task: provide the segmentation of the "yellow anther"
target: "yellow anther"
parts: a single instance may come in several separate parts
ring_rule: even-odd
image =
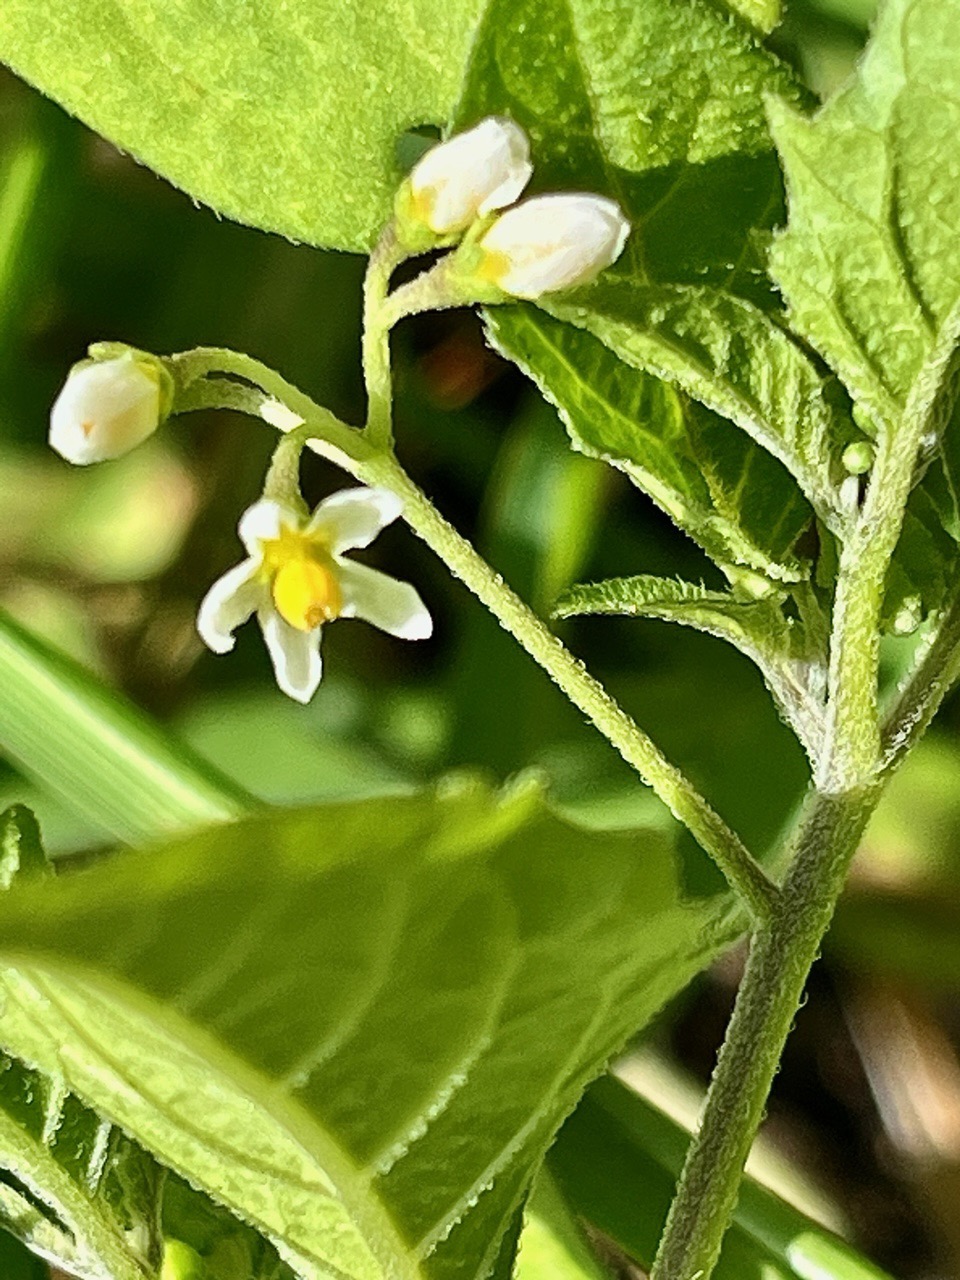
[[[314,557],[304,554],[286,559],[280,565],[273,580],[272,595],[277,611],[291,626],[303,631],[309,631],[325,622],[337,618],[342,610],[342,594],[333,569]]]

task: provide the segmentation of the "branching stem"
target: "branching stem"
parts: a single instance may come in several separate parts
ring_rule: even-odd
[[[318,434],[306,443],[364,483],[391,487],[404,501],[404,519],[539,664],[688,829],[720,867],[757,922],[770,919],[779,891],[737,836],[692,785],[551,630],[441,514],[405,472],[392,453],[375,451],[367,435],[348,427],[298,393],[293,407],[299,421],[291,420],[286,429],[301,431],[299,420]],[[263,398],[254,387],[241,387],[227,378],[205,376],[190,384],[177,410],[222,406],[262,415]],[[244,357],[242,377],[251,383],[258,378],[256,362]],[[231,372],[233,357],[219,371]],[[349,449],[339,446],[347,432]],[[278,392],[271,381],[271,395]]]
[[[714,859],[758,921],[770,918],[778,891],[736,835],[691,784],[550,629],[438,511],[392,456],[383,456],[357,469],[362,479],[391,487],[404,501],[404,519],[487,608],[652,789]]]

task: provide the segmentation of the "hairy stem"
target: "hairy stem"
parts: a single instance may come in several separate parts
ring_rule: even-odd
[[[715,812],[687,778],[664,755],[549,628],[439,512],[406,473],[391,452],[376,452],[366,436],[338,421],[298,392],[293,408],[308,428],[316,420],[319,438],[308,438],[305,445],[338,464],[363,483],[388,486],[404,501],[404,519],[539,664],[688,829],[717,864],[758,922],[770,918],[779,892],[733,830]],[[177,400],[177,411],[223,406],[263,416],[263,400],[254,388],[241,387],[225,378],[199,377]],[[243,357],[243,377],[254,382],[257,363]],[[344,431],[359,438],[348,451],[338,445]],[[299,424],[291,423],[277,429],[299,430]],[[277,427],[270,415],[264,419]]]
[[[364,281],[363,302],[362,363],[368,398],[366,431],[372,443],[381,448],[388,448],[392,440],[392,380],[390,362],[390,325],[384,319],[385,303],[392,273],[406,255],[398,243],[392,221],[384,231],[369,261]]]
[[[773,919],[755,934],[736,1004],[709,1091],[697,1135],[691,1143],[650,1280],[688,1280],[709,1276],[719,1256],[722,1240],[735,1207],[743,1167],[764,1113],[767,1098],[810,971],[828,926],[852,855],[879,796],[878,786],[837,796],[812,793],[797,838],[792,861]]]
[[[545,624],[438,511],[392,456],[383,456],[356,468],[360,478],[392,488],[404,501],[404,519],[495,616],[500,623],[536,661],[689,830],[720,867],[757,920],[769,919],[778,891],[739,839],[682,774]]]
[[[879,703],[879,635],[886,577],[900,534],[922,441],[937,416],[938,403],[951,378],[960,326],[960,307],[945,324],[931,356],[914,383],[900,419],[885,422],[863,508],[853,516],[844,535],[831,627],[826,736],[813,797],[793,848],[792,859],[773,917],[754,937],[748,964],[709,1092],[698,1134],[691,1145],[650,1280],[707,1280],[715,1264],[734,1206],[745,1159],[761,1122],[766,1100],[809,973],[844,883],[847,866],[885,782]],[[934,644],[917,673],[912,700],[903,710],[920,724],[928,722],[956,665],[955,643],[960,622],[951,612],[944,621],[942,645]]]
[[[960,305],[951,312],[938,335],[931,354],[915,380],[899,419],[893,417],[882,426],[876,457],[862,510],[848,531],[841,554],[834,609],[828,695],[827,750],[816,780],[822,791],[838,792],[864,784],[881,766],[882,750],[878,689],[880,624],[887,573],[900,535],[924,437],[937,422],[942,396],[952,380],[960,329]]]

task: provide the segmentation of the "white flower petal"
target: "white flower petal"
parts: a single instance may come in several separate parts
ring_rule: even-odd
[[[197,621],[197,629],[204,643],[215,653],[223,654],[232,650],[235,642],[233,633],[261,604],[266,593],[265,585],[256,578],[260,567],[259,559],[250,558],[232,568],[211,586],[200,606]]]
[[[314,512],[306,528],[307,533],[320,535],[334,555],[346,550],[368,547],[381,530],[399,516],[403,507],[402,499],[388,489],[360,487],[337,492],[320,503]]]
[[[507,118],[488,117],[474,127],[435,146],[415,165],[410,175],[411,190],[423,208],[427,224],[439,236],[466,229],[477,217],[512,203],[520,196],[532,173],[527,135],[515,122]]]
[[[562,193],[533,198],[510,209],[498,219],[480,241],[481,247],[492,255],[491,262],[497,267],[491,278],[503,290],[518,297],[535,298],[545,293],[566,289],[588,283],[620,256],[631,227],[617,203],[607,198],[587,193]]]
[[[130,354],[77,366],[71,371],[51,411],[49,437],[50,446],[69,462],[84,465],[121,456],[140,444],[158,427],[160,420],[160,378],[147,370]]]
[[[258,618],[272,663],[279,689],[293,699],[304,704],[309,702],[319,685],[322,675],[322,664],[320,652],[321,627],[305,632],[293,627],[282,618],[270,604],[259,609]]]
[[[338,560],[340,586],[343,598],[342,616],[360,618],[392,635],[409,640],[428,638],[432,633],[433,626],[431,617],[415,588],[410,584],[393,578],[369,567],[349,560]]]
[[[240,519],[238,527],[238,533],[249,555],[260,558],[261,553],[261,542],[278,539],[283,527],[298,529],[302,522],[297,512],[271,499],[261,499],[245,510]]]

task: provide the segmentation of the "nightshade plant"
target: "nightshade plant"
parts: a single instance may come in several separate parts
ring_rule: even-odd
[[[960,332],[960,10],[958,0],[887,0],[855,78],[820,109],[762,43],[779,16],[769,0],[442,0],[270,4],[4,0],[0,52],[21,73],[108,137],[226,216],[313,244],[371,254],[364,291],[366,424],[349,426],[248,355],[206,347],[167,357],[96,343],[54,411],[53,442],[79,463],[122,451],[171,416],[211,407],[239,410],[282,432],[264,492],[273,524],[246,537],[251,561],[201,622],[217,646],[256,608],[287,692],[309,697],[320,667],[294,674],[293,644],[316,651],[320,625],[350,610],[411,638],[429,629],[419,598],[355,597],[341,549],[365,544],[397,511],[685,825],[726,876],[729,894],[689,900],[665,842],[649,833],[590,833],[555,815],[534,781],[495,796],[471,783],[400,799],[250,814],[251,804],[7,627],[2,648],[2,745],[40,769],[37,706],[69,707],[56,748],[70,760],[97,757],[128,804],[103,814],[121,838],[155,845],[51,880],[28,813],[5,816],[1,1047],[9,1056],[0,1126],[0,1214],[14,1232],[83,1277],[299,1277],[303,1280],[482,1280],[524,1269],[529,1277],[599,1277],[603,1267],[572,1234],[579,1195],[568,1157],[540,1166],[560,1123],[613,1054],[714,956],[746,930],[751,946],[737,1004],[652,1267],[653,1280],[704,1280],[714,1272],[778,1062],[855,849],[886,782],[927,727],[956,676],[960,651],[960,466],[956,354]],[[643,575],[572,587],[555,613],[657,617],[717,635],[749,655],[810,760],[810,793],[780,848],[761,861],[566,647],[439,512],[402,466],[394,445],[389,335],[410,314],[477,304],[491,345],[528,375],[558,411],[573,447],[623,472],[713,559],[726,588]],[[794,1220],[756,1245],[756,1274],[870,1277],[869,1264]],[[341,500],[341,533],[305,523],[298,467],[304,446],[334,462],[370,492]],[[592,1110],[629,1146],[641,1112],[611,1085],[591,1095]],[[395,159],[398,138],[426,122],[450,137],[404,176]],[[884,635],[915,636],[911,670],[896,690],[880,690]],[[630,1229],[612,1215],[601,1227],[630,1253]],[[395,285],[397,267],[428,252],[422,273]]]

